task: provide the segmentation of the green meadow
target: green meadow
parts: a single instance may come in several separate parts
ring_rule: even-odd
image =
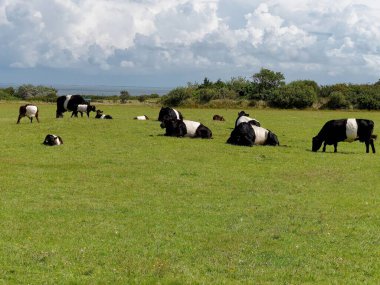
[[[90,118],[71,118],[67,112],[63,119],[55,119],[55,104],[39,104],[40,124],[24,118],[16,125],[20,103],[4,103],[0,104],[0,284],[306,284],[380,284],[380,154],[365,153],[365,145],[361,143],[339,143],[337,154],[330,145],[325,152],[311,153],[311,140],[327,120],[351,117],[375,120],[375,133],[380,135],[380,112],[249,109],[244,110],[278,135],[281,147],[246,147],[232,146],[225,143],[232,129],[239,109],[179,109],[185,118],[202,122],[212,130],[214,138],[210,140],[165,137],[157,121],[159,106],[98,105],[104,112],[113,116],[114,120],[95,120],[93,112]],[[60,135],[65,143],[61,146],[47,147],[41,144],[47,133]],[[226,122],[212,122],[213,114],[224,115]],[[153,120],[137,121],[131,118],[145,114]],[[374,145],[380,153],[379,140]]]

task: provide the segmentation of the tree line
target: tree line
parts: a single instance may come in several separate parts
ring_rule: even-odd
[[[168,94],[161,97],[157,94],[133,96],[126,90],[122,90],[119,95],[109,96],[84,95],[84,97],[93,101],[106,100],[111,100],[115,102],[126,103],[133,99],[143,102],[149,99],[155,99],[159,104],[174,107],[180,106],[189,107],[207,106],[212,107],[238,107],[244,105],[270,107],[288,109],[294,108],[299,109],[311,108],[320,109],[357,109],[380,110],[380,80],[373,84],[350,84],[344,83],[329,85],[318,85],[314,80],[297,80],[286,84],[284,75],[280,72],[276,72],[268,69],[262,68],[259,72],[254,74],[249,78],[238,77],[225,81],[219,80],[214,82],[205,77],[202,83],[188,83],[186,87],[178,87],[171,90]],[[57,90],[51,87],[32,85],[28,84],[17,87],[0,88],[0,100],[19,100],[55,102],[57,97]]]
[[[261,106],[288,109],[292,108],[301,109],[309,108],[324,109],[357,109],[380,110],[380,80],[373,84],[349,84],[343,83],[331,85],[318,85],[314,80],[297,80],[286,84],[284,75],[280,72],[276,72],[268,69],[263,68],[248,79],[240,77],[225,81],[218,80],[213,82],[206,77],[202,83],[190,83],[185,87],[179,87],[172,90],[165,96],[162,97],[161,104],[169,106],[197,106],[201,105],[206,106],[231,106],[246,103],[250,106]]]

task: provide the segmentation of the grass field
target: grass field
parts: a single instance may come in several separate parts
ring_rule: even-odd
[[[134,121],[133,116],[145,114],[156,120],[159,107],[105,105],[100,108],[113,116],[115,120],[99,120],[83,118],[71,118],[67,112],[63,119],[55,119],[55,105],[40,105],[40,124],[30,124],[26,117],[16,126],[19,103],[0,103],[0,196],[0,284],[299,284],[303,283],[346,284],[378,284],[380,280],[380,199],[379,154],[366,154],[364,143],[340,143],[336,154],[331,145],[325,153],[311,153],[311,139],[328,119],[351,117],[372,119],[376,122],[375,133],[380,134],[380,112],[245,110],[279,136],[281,147],[239,147],[225,144],[233,126],[238,110],[179,109],[186,118],[200,121],[213,131],[214,140],[182,139],[164,137],[157,121]],[[58,147],[46,147],[41,144],[47,133],[59,134],[65,144]],[[217,113],[223,115],[227,122],[212,122],[211,117]],[[378,140],[374,145],[380,150]]]

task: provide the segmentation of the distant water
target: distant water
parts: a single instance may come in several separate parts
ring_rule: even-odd
[[[58,90],[58,95],[76,94],[85,95],[100,95],[105,96],[120,95],[120,91],[127,90],[131,96],[157,94],[161,96],[166,95],[169,91],[174,89],[169,87],[149,87],[127,86],[121,86],[99,85],[69,85],[59,84],[47,85],[43,84],[41,85],[52,87]],[[8,84],[0,83],[1,88],[12,86],[12,87],[16,88],[20,85],[14,84]]]

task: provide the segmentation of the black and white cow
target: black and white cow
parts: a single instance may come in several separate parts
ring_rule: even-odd
[[[259,126],[259,127],[261,126],[259,121],[253,118],[250,118],[248,114],[243,111],[242,111],[238,113],[238,117],[235,122],[235,127],[239,125],[239,124],[243,122],[247,122],[253,125]]]
[[[137,116],[133,118],[136,120],[149,120],[148,116],[144,115],[140,116]]]
[[[218,121],[225,121],[224,117],[220,115],[217,115],[217,114],[213,116],[213,120]]]
[[[231,133],[230,137],[227,141],[229,144],[245,146],[262,145],[276,146],[280,144],[279,143],[277,136],[269,130],[255,125],[253,125],[249,122],[242,122],[237,125]]]
[[[172,108],[168,107],[162,107],[159,113],[158,121],[165,122],[163,121],[174,120],[183,120],[183,118],[182,114],[178,111]]]
[[[337,148],[338,142],[344,141],[347,142],[352,142],[358,140],[361,142],[365,142],[366,146],[366,153],[369,153],[369,145],[371,145],[372,151],[375,154],[374,140],[378,137],[375,135],[373,135],[374,123],[372,120],[350,118],[348,119],[331,120],[325,123],[325,124],[317,135],[312,140],[312,151],[317,152],[323,144],[323,153],[326,149],[326,145],[334,145],[334,152],[337,152]]]
[[[81,115],[81,117],[83,117],[83,113],[86,113],[89,119],[89,114],[92,110],[94,112],[96,111],[96,107],[92,105],[86,104],[80,104],[76,106],[76,110],[73,110],[71,117],[76,116],[74,117],[78,117],[78,113],[82,114]]]
[[[212,134],[211,130],[202,124],[198,122],[187,120],[180,120],[174,119],[176,120],[167,120],[161,123],[161,128],[165,128],[166,130],[165,136],[184,137],[199,138],[212,139]]]
[[[53,134],[48,134],[43,142],[44,145],[51,146],[62,145],[63,143],[63,141],[61,137]]]
[[[111,115],[107,115],[103,114],[103,111],[99,110],[97,110],[96,113],[95,118],[98,119],[113,119]]]
[[[61,96],[57,98],[57,103],[56,118],[63,118],[63,113],[67,111],[77,111],[77,106],[80,105],[88,105],[88,104],[84,98],[80,95],[67,95],[65,96]]]
[[[31,123],[32,123],[34,117],[36,118],[37,122],[39,122],[38,113],[38,107],[34,105],[30,104],[27,104],[23,106],[20,106],[19,110],[19,114],[17,122],[17,124],[19,124],[21,119],[22,118],[26,116],[29,118]]]

